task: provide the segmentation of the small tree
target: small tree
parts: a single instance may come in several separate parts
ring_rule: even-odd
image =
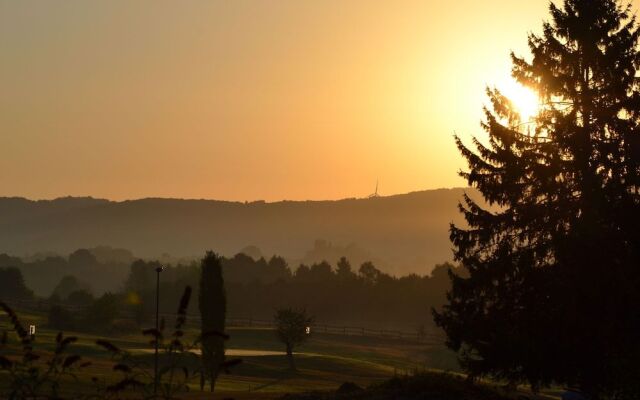
[[[307,329],[313,322],[314,318],[308,315],[305,309],[299,310],[295,310],[291,308],[278,309],[275,315],[274,319],[276,326],[276,331],[278,339],[285,344],[287,357],[291,369],[295,371],[295,365],[293,357],[293,352],[294,348],[302,344],[308,339],[309,335]]]
[[[203,371],[201,378],[201,391],[204,387],[206,376],[209,380],[211,393],[215,388],[215,382],[225,361],[224,336],[226,313],[226,295],[222,273],[221,258],[216,253],[209,251],[201,261],[201,272],[199,298],[199,306],[201,317],[201,328],[202,332],[201,339]]]

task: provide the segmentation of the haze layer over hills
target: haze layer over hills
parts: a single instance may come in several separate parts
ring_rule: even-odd
[[[208,200],[159,199],[153,198],[119,202],[89,198],[62,198],[54,200],[33,201],[22,198],[0,198],[0,252],[21,256],[42,252],[53,252],[65,255],[79,248],[90,248],[104,245],[131,250],[137,257],[156,258],[169,254],[174,257],[198,257],[210,248],[225,255],[233,255],[249,245],[257,247],[264,256],[279,254],[293,263],[326,260],[333,263],[344,254],[355,263],[371,259],[383,270],[395,274],[428,273],[435,264],[452,259],[448,235],[449,222],[463,223],[456,206],[465,191],[474,199],[478,193],[470,189],[455,188],[424,191],[385,197],[331,201],[284,201],[271,203],[259,202],[246,203]]]

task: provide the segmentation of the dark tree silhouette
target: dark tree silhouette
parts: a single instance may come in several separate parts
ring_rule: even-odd
[[[106,293],[105,294],[93,301],[82,313],[82,321],[81,323],[85,325],[85,329],[96,331],[109,331],[112,327],[112,323],[118,316],[121,305],[121,300],[116,294]]]
[[[76,267],[82,267],[93,266],[99,264],[98,260],[96,258],[89,250],[85,249],[79,249],[74,252],[70,254],[68,260],[70,265]]]
[[[488,209],[466,197],[460,207],[470,228],[450,227],[455,256],[468,270],[468,277],[452,276],[452,287],[444,310],[434,315],[437,323],[447,331],[449,346],[460,352],[462,364],[471,375],[492,375],[514,382],[528,381],[535,387],[554,381],[579,386],[593,399],[615,394],[615,398],[635,398],[630,393],[639,393],[640,371],[640,314],[636,308],[640,301],[640,195],[640,94],[636,74],[640,61],[637,24],[629,8],[611,0],[565,0],[561,8],[550,3],[551,22],[544,23],[542,36],[530,35],[531,61],[512,55],[514,78],[539,92],[543,106],[534,121],[522,121],[512,104],[496,90],[487,90],[492,106],[483,125],[488,134],[487,145],[474,138],[474,151],[455,138],[459,149],[469,164],[470,171],[460,173],[471,185],[477,187],[493,209]]]
[[[216,253],[209,251],[201,261],[201,270],[199,294],[199,306],[201,318],[202,354],[203,372],[201,382],[201,389],[203,389],[205,377],[209,379],[211,393],[215,388],[215,383],[225,360],[224,339],[226,312],[226,296],[222,272],[221,259]]]
[[[55,287],[53,291],[52,295],[60,299],[65,300],[68,298],[71,293],[81,290],[89,291],[88,285],[84,285],[80,283],[76,277],[72,275],[65,275]]]
[[[351,265],[347,258],[343,256],[339,259],[337,263],[336,274],[337,278],[342,282],[346,282],[350,280],[355,279],[355,274],[353,273]]]
[[[310,317],[304,309],[300,310],[295,310],[291,308],[284,308],[277,310],[274,318],[276,329],[276,333],[279,340],[285,345],[287,358],[291,369],[296,370],[293,355],[294,348],[305,342],[309,336],[306,329],[313,323],[313,317]]]
[[[33,298],[33,292],[26,287],[23,276],[20,270],[15,267],[5,267],[0,269],[0,298],[3,298],[7,300],[29,300]]]
[[[131,264],[128,276],[125,285],[125,290],[133,292],[142,292],[149,287],[150,282],[154,282],[155,269],[161,265],[157,262],[148,262],[141,260],[136,260]]]
[[[275,281],[280,280],[286,280],[291,278],[291,272],[286,261],[283,257],[273,255],[269,260],[267,266],[267,271],[268,277]]]
[[[381,271],[376,268],[372,262],[364,262],[359,269],[359,273],[364,281],[370,284],[375,284],[381,276]]]

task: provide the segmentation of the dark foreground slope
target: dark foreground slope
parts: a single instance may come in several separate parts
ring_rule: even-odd
[[[462,222],[456,207],[464,189],[442,189],[368,199],[348,199],[336,201],[286,201],[271,203],[257,202],[247,203],[206,200],[148,199],[118,202],[88,198],[65,198],[48,201],[35,201],[19,198],[0,198],[0,252],[19,255],[48,251],[66,254],[79,248],[106,245],[129,249],[140,257],[157,257],[165,253],[177,256],[201,255],[205,249],[212,248],[224,254],[233,254],[248,245],[255,245],[266,255],[277,253],[291,260],[313,261],[308,258],[334,258],[348,251],[359,254],[350,258],[370,258],[376,260],[382,268],[395,273],[419,272],[426,273],[434,264],[451,258],[448,228],[450,222]],[[318,238],[333,243],[334,247],[321,246],[311,254],[305,254]]]
[[[345,383],[336,392],[320,392],[301,394],[293,394],[284,396],[281,400],[394,400],[398,399],[409,400],[435,399],[442,400],[506,400],[510,398],[502,394],[496,389],[479,384],[471,385],[464,378],[451,374],[435,372],[429,372],[406,377],[396,377],[380,384],[376,384],[364,390],[353,384]]]

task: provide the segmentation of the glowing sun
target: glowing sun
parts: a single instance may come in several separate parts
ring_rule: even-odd
[[[532,90],[523,86],[510,77],[509,77],[496,85],[500,92],[510,100],[520,115],[522,122],[530,122],[532,118],[538,113],[540,101],[536,93]]]

